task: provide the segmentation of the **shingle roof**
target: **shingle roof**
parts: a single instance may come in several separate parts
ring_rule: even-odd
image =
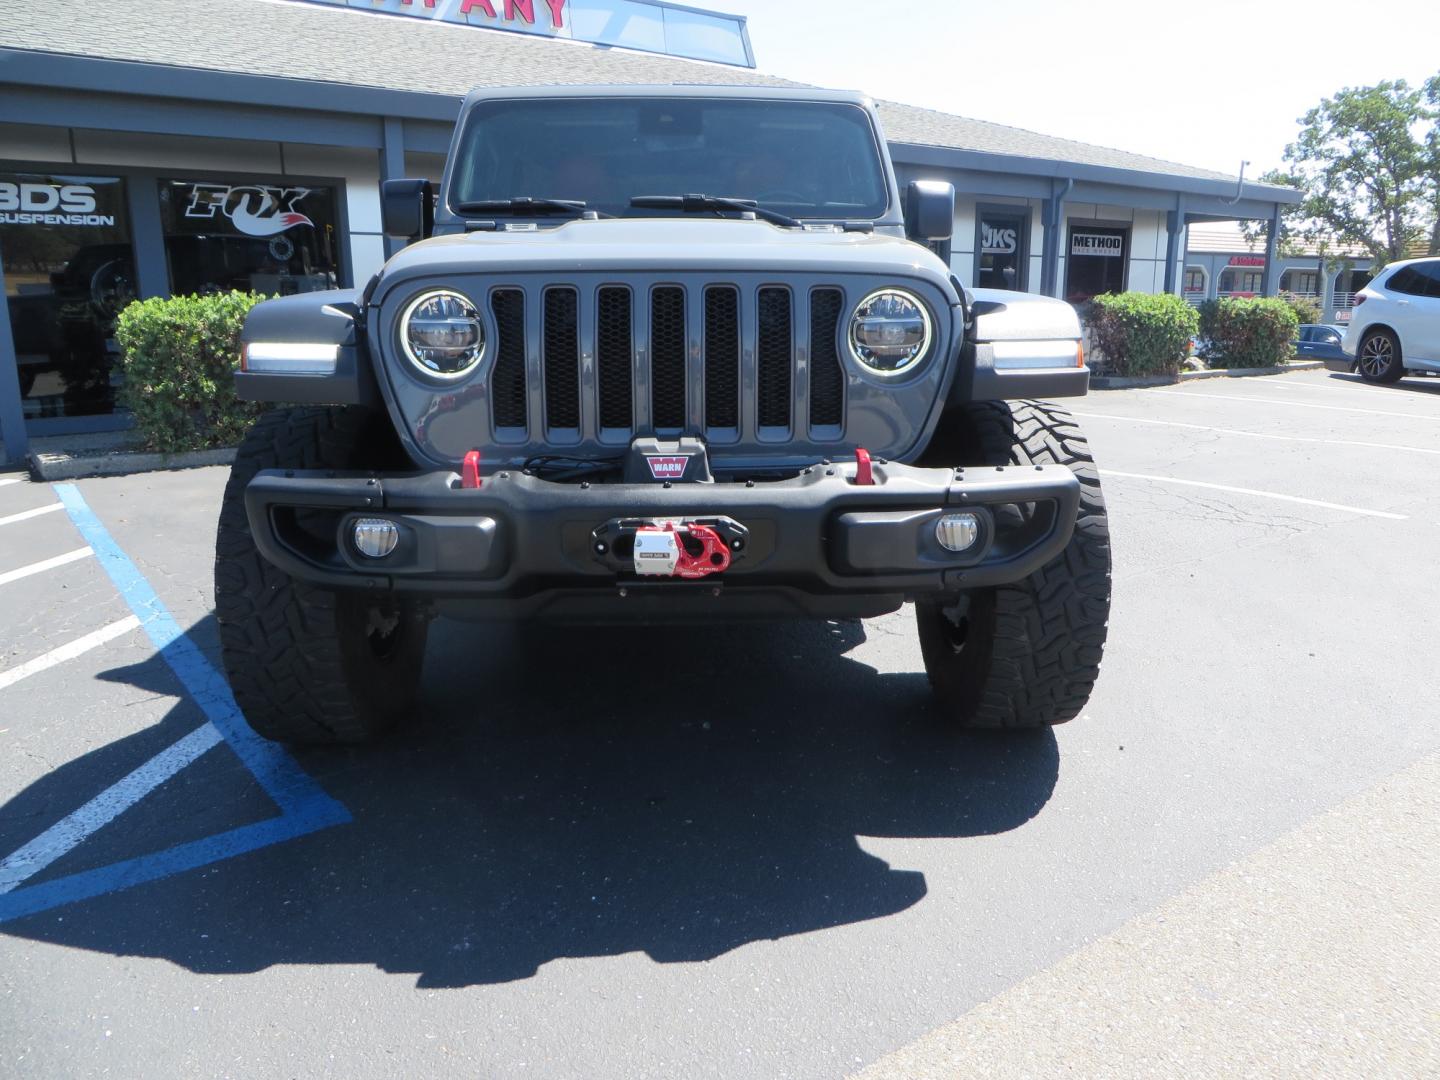
[[[475,86],[624,83],[629,84],[705,83],[783,86],[800,84],[747,69],[529,35],[477,29],[425,20],[277,0],[109,0],[90,18],[54,18],[50,0],[6,0],[7,16],[0,24],[0,47],[462,97]],[[1084,164],[1208,180],[1233,180],[1225,174],[909,105],[880,101],[879,110],[891,141]]]
[[[1187,252],[1198,254],[1265,254],[1266,246],[1264,239],[1251,240],[1246,237],[1241,222],[1235,221],[1194,222],[1187,227]],[[1334,257],[1347,256],[1368,259],[1369,253],[1361,246],[1332,246],[1327,255]],[[1297,256],[1317,256],[1321,253],[1314,243],[1302,242],[1290,244],[1290,253]]]

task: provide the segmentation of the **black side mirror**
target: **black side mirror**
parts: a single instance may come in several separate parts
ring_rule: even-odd
[[[383,181],[381,187],[382,217],[384,230],[389,237],[407,240],[425,239],[433,232],[435,202],[432,182],[427,179],[401,179]]]
[[[909,238],[923,243],[949,241],[953,235],[955,204],[955,188],[949,182],[922,180],[910,183],[907,188],[904,211],[906,231]]]

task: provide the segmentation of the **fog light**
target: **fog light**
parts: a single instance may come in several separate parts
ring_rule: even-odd
[[[378,518],[361,518],[356,521],[353,527],[354,544],[361,554],[371,558],[383,558],[392,553],[398,545],[399,535],[398,527],[392,521]]]
[[[935,527],[936,537],[941,546],[952,552],[962,552],[972,547],[977,541],[979,534],[979,522],[976,514],[967,512],[947,514],[938,519]]]

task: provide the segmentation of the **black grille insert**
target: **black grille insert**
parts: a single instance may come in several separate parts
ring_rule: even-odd
[[[554,428],[579,428],[580,422],[579,355],[578,332],[578,292],[572,288],[549,288],[544,295],[544,350],[543,355],[547,426]]]
[[[681,287],[667,286],[654,289],[651,295],[651,338],[652,421],[656,430],[683,429],[686,421],[686,333],[685,292]]]
[[[842,293],[837,289],[818,289],[811,293],[810,344],[810,422],[812,427],[839,426],[842,422],[844,391],[844,377],[838,347],[838,334],[842,305]]]
[[[629,429],[632,425],[631,395],[632,391],[632,343],[631,292],[627,287],[604,287],[599,290],[597,312],[597,369],[600,404],[600,424],[602,428]]]
[[[497,328],[496,358],[491,379],[493,421],[496,428],[527,428],[525,342],[525,301],[523,291],[518,289],[501,289],[494,292],[491,299],[492,309]]]
[[[737,288],[723,286],[714,286],[706,289],[704,295],[704,351],[705,423],[708,428],[738,428],[740,338],[739,333],[739,296]]]
[[[758,295],[757,386],[757,422],[760,427],[789,427],[791,422],[790,400],[792,373],[792,325],[791,294],[787,288],[761,288]]]

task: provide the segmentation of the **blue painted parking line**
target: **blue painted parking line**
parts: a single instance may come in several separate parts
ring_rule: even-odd
[[[283,749],[259,737],[246,723],[223,676],[185,634],[143,575],[110,535],[73,485],[59,484],[53,487],[70,517],[168,665],[213,726],[282,812],[278,817],[157,852],[31,886],[20,887],[0,896],[0,922],[6,921],[170,876],[353,820],[343,805],[325,792]]]

